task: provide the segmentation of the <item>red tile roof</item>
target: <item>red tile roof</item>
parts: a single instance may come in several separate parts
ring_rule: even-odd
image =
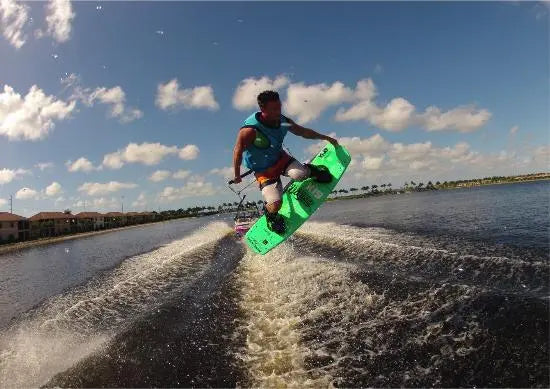
[[[62,212],[40,212],[30,217],[29,220],[34,221],[49,219],[67,219],[74,218],[75,216],[71,214],[66,214]]]
[[[120,217],[124,216],[124,214],[120,212],[107,212],[109,213],[105,213],[104,216],[111,217]]]
[[[96,212],[81,212],[75,215],[78,218],[92,218],[103,217],[104,215],[100,213]]]
[[[16,214],[5,212],[0,212],[0,221],[15,221],[26,220],[26,218]]]

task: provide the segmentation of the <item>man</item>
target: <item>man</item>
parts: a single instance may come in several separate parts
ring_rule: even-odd
[[[285,175],[296,181],[301,181],[311,177],[320,182],[330,182],[332,177],[328,170],[321,166],[317,167],[309,164],[304,165],[286,153],[282,147],[284,137],[288,131],[307,139],[325,140],[336,146],[338,142],[334,138],[318,133],[314,130],[303,127],[281,114],[282,105],[278,93],[273,91],[264,91],[258,95],[257,99],[260,110],[246,119],[238,134],[233,154],[234,177],[233,182],[237,183],[241,182],[240,171],[240,166],[244,156],[244,163],[247,168],[253,170],[266,204],[265,208],[268,227],[273,231],[279,234],[283,234],[285,230],[284,219],[278,213],[281,207],[283,190],[280,176]]]

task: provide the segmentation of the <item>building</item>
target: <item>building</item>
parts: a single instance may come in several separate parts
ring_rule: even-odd
[[[30,235],[29,230],[29,222],[26,218],[12,213],[4,212],[0,212],[0,243],[7,242],[20,241],[29,239]]]
[[[78,232],[77,224],[77,220],[75,216],[69,213],[59,212],[41,212],[29,218],[30,224],[30,234],[32,238],[48,237],[66,234]]]
[[[104,214],[104,220],[105,228],[114,228],[124,226],[127,224],[127,219],[126,215],[120,212],[111,212]]]
[[[81,231],[91,231],[100,230],[105,228],[104,215],[100,213],[96,212],[81,212],[75,215],[77,220],[78,230]]]
[[[127,219],[127,225],[131,225],[144,223],[143,222],[143,216],[138,212],[127,212],[125,215]]]

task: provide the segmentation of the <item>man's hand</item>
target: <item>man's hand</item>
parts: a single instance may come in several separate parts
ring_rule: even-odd
[[[242,178],[239,176],[237,176],[233,178],[232,181],[235,184],[241,183],[242,182]]]
[[[335,146],[335,147],[339,145],[338,141],[336,139],[329,136],[325,136],[324,140],[328,141],[329,142],[334,146]]]

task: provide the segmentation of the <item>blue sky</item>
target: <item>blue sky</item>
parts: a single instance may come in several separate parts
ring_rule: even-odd
[[[300,123],[324,133],[332,133],[351,150],[354,160],[341,186],[393,183],[397,187],[407,180],[440,180],[549,170],[548,100],[549,96],[548,9],[545,3],[383,3],[365,2],[339,3],[313,2],[299,3],[79,2],[57,0],[49,3],[3,1],[0,11],[0,209],[7,210],[9,194],[14,195],[14,212],[28,216],[40,210],[118,210],[124,195],[125,210],[164,209],[234,200],[234,195],[224,187],[236,133],[243,119],[253,112],[255,95],[262,86],[277,88],[284,99],[286,113]],[[288,136],[287,147],[302,160],[320,148],[318,142]],[[260,198],[254,189],[249,196]]]

